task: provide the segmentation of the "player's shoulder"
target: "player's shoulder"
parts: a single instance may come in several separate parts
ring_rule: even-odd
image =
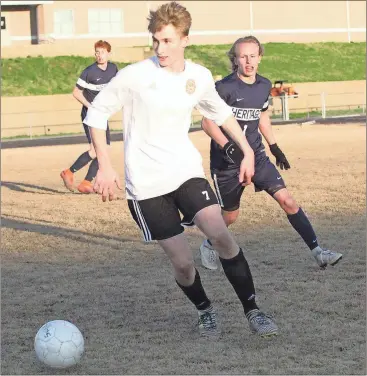
[[[116,64],[112,62],[109,61],[108,64],[109,67],[112,68],[119,70],[118,69],[118,68]]]
[[[220,80],[216,81],[215,85],[217,90],[219,94],[223,94],[232,92],[237,84],[236,73],[234,72],[227,76],[226,76]]]
[[[116,82],[122,82],[124,86],[134,86],[146,83],[150,80],[154,74],[154,72],[157,68],[154,62],[151,58],[149,58],[128,65],[118,71],[115,77]]]
[[[80,73],[80,77],[84,79],[94,73],[96,69],[96,63],[94,63],[84,68],[84,70]]]
[[[185,60],[185,70],[187,70],[187,73],[196,77],[199,81],[208,80],[213,80],[212,74],[210,70],[204,66],[200,64],[194,62],[190,60]]]
[[[94,63],[93,63],[85,68],[84,71],[85,72],[92,72],[96,70],[97,70],[97,65],[95,61]]]
[[[264,84],[266,86],[271,88],[272,84],[270,80],[267,78],[258,74],[255,76],[257,76],[256,78],[257,82]]]
[[[154,56],[128,65],[121,70],[122,71],[128,72],[130,74],[144,74],[144,73],[148,74],[155,70],[159,67],[158,59]]]
[[[224,87],[232,85],[237,81],[236,77],[236,73],[234,72],[226,76],[220,80],[217,81],[216,84],[217,87]]]

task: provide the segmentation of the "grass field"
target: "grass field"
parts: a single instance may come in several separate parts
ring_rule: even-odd
[[[271,43],[265,44],[265,55],[261,63],[260,72],[271,80],[281,79],[293,82],[340,81],[353,80],[364,80],[366,76],[365,68],[366,62],[366,43],[329,43],[300,44],[290,43]],[[40,57],[30,58],[1,59],[2,81],[2,96],[17,96],[40,95],[63,94],[70,93],[83,69],[94,61],[92,57],[88,58],[76,56],[59,56],[61,57],[47,58]],[[225,76],[230,73],[230,66],[226,53],[231,45],[197,45],[188,47],[185,57],[204,65],[211,70],[213,75],[220,75]],[[116,63],[121,69],[127,63]]]
[[[64,189],[59,174],[85,149],[85,145],[58,146],[2,150],[2,190],[2,274],[1,293],[2,297],[1,374],[15,375],[34,374],[100,374],[200,374],[345,375],[366,375],[366,233],[365,192],[366,188],[365,127],[358,124],[274,127],[275,136],[293,167],[282,174],[291,192],[310,217],[322,245],[343,252],[344,258],[337,266],[321,270],[317,267],[308,250],[273,200],[264,193],[255,193],[250,186],[242,197],[240,219],[232,228],[235,237],[244,248],[255,282],[260,306],[275,317],[280,330],[279,337],[268,340],[260,339],[250,333],[240,305],[222,271],[212,272],[197,266],[209,296],[217,307],[223,335],[216,343],[200,340],[195,329],[196,313],[174,282],[168,260],[156,243],[143,243],[139,232],[128,211],[124,192],[119,193],[119,200],[103,204],[97,195],[72,194]],[[66,319],[76,324],[85,335],[86,351],[80,365],[65,371],[53,371],[37,363],[33,350],[33,338],[40,326],[52,319]],[[201,131],[189,135],[202,154],[206,174],[209,167],[209,138]],[[114,142],[110,153],[118,173],[123,177],[123,142]],[[189,229],[187,235],[196,259],[203,236],[195,229]],[[84,177],[85,170],[77,172],[77,182]]]

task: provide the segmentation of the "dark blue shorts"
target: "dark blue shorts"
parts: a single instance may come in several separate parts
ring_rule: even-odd
[[[85,133],[89,144],[92,144],[92,141],[89,126],[87,125],[83,122],[86,116],[87,112],[87,111],[83,109],[81,115],[82,120]],[[107,145],[110,145],[110,134],[109,125],[107,122],[106,137],[106,141]]]
[[[238,179],[239,173],[239,168],[234,168],[232,169],[221,170],[213,169],[211,170],[211,174],[219,202],[223,210],[228,211],[236,211],[240,206],[240,200],[245,187],[240,184]],[[256,192],[265,191],[272,196],[278,191],[286,187],[285,183],[277,169],[264,152],[260,157],[255,157],[255,173],[252,179]]]

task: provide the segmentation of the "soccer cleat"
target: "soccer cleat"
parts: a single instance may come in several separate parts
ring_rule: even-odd
[[[89,193],[93,193],[93,186],[92,182],[91,182],[87,180],[83,180],[78,186],[77,188],[80,193],[89,194]]]
[[[211,270],[215,270],[218,269],[217,259],[217,255],[216,252],[213,247],[209,244],[208,240],[206,240],[201,244],[200,248],[200,252],[202,265],[206,268]]]
[[[220,334],[220,330],[217,323],[217,315],[213,308],[212,307],[204,311],[198,311],[199,317],[198,324],[199,328],[199,332],[202,337],[215,337],[219,335]]]
[[[255,333],[262,337],[267,337],[276,336],[278,333],[278,328],[274,321],[267,315],[257,309],[249,311],[246,315],[247,320],[248,319],[250,330]]]
[[[314,248],[311,252],[318,264],[321,268],[325,268],[328,264],[333,265],[334,265],[339,262],[342,258],[342,254],[337,252],[333,252],[329,250],[325,249],[322,248],[318,246],[318,247]]]
[[[60,176],[62,179],[66,188],[71,191],[74,191],[74,185],[73,187],[74,181],[74,175],[69,168],[60,173]]]

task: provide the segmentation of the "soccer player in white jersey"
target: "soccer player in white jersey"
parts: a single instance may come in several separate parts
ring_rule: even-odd
[[[95,191],[102,195],[102,201],[114,199],[115,184],[121,188],[117,174],[112,167],[107,151],[105,136],[105,127],[110,116],[123,107],[126,193],[131,214],[143,232],[146,241],[157,240],[169,258],[172,265],[177,284],[198,310],[200,334],[204,336],[218,335],[217,314],[203,288],[199,274],[194,265],[193,255],[183,231],[183,225],[196,225],[211,241],[218,251],[224,272],[241,302],[251,330],[262,336],[277,335],[278,328],[270,317],[260,311],[255,301],[255,290],[249,266],[242,251],[233,238],[224,223],[216,196],[205,177],[200,154],[191,141],[188,135],[192,110],[195,106],[202,114],[220,124],[238,145],[245,155],[240,166],[239,181],[245,185],[250,184],[254,171],[254,154],[232,113],[231,109],[219,96],[215,89],[213,78],[209,70],[184,59],[184,52],[187,45],[191,19],[190,13],[178,3],[173,2],[159,6],[158,10],[150,12],[148,29],[153,34],[153,46],[157,56],[131,65],[119,71],[115,78],[101,91],[88,110],[85,122],[90,128],[99,163],[99,167],[94,186]]]

